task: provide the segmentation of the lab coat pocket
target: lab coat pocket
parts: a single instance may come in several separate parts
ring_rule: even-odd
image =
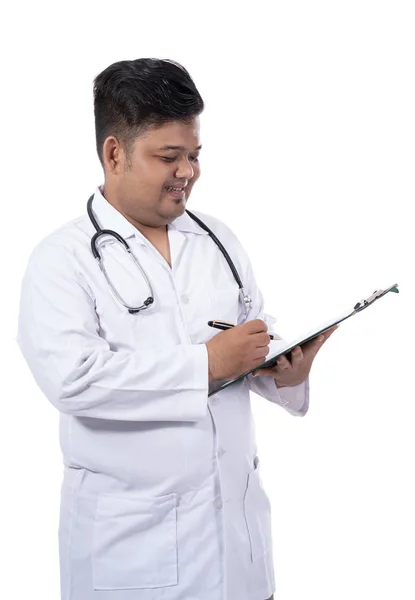
[[[176,585],[178,581],[177,548],[177,516],[176,512],[177,500],[175,494],[152,498],[144,498],[136,494],[127,492],[116,494],[100,494],[98,497],[94,524],[93,541],[93,582],[95,590],[119,590],[151,588],[159,588]]]
[[[271,508],[269,499],[263,488],[258,466],[259,460],[255,456],[254,465],[254,470],[249,473],[248,478],[248,483],[244,501],[244,506],[245,518],[250,541],[251,555],[252,562],[266,555],[272,548]]]
[[[236,325],[238,321],[239,297],[239,289],[236,283],[233,285],[219,286],[209,290],[211,300],[213,307],[213,314],[212,319],[225,321]]]

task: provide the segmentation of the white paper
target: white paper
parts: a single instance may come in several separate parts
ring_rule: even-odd
[[[327,329],[350,316],[354,312],[347,311],[336,318],[321,324],[298,338],[287,341],[288,340],[271,340],[269,353],[267,355],[265,361],[269,360],[288,349],[300,345],[309,338],[316,336],[320,332]]]

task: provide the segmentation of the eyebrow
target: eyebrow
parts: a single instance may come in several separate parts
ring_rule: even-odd
[[[185,151],[187,149],[183,146],[167,145],[166,145],[162,147],[157,149],[157,150],[162,151],[177,150],[181,151]],[[203,145],[199,145],[195,150],[197,151],[201,150],[202,146]]]

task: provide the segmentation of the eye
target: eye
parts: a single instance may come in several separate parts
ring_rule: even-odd
[[[178,159],[176,158],[178,157],[167,157],[163,156],[165,157],[158,157],[164,162],[171,163]],[[198,156],[192,156],[194,157],[189,157],[189,159],[190,161],[195,163],[199,162],[199,160]]]

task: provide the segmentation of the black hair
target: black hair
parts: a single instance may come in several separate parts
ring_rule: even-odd
[[[188,122],[204,110],[204,102],[187,70],[177,62],[167,59],[141,58],[117,62],[104,69],[94,80],[94,106],[96,141],[97,150],[100,161],[103,167],[103,145],[106,138],[111,135],[115,136],[124,147],[128,157],[132,144],[137,136],[152,127],[156,127],[172,121]]]

